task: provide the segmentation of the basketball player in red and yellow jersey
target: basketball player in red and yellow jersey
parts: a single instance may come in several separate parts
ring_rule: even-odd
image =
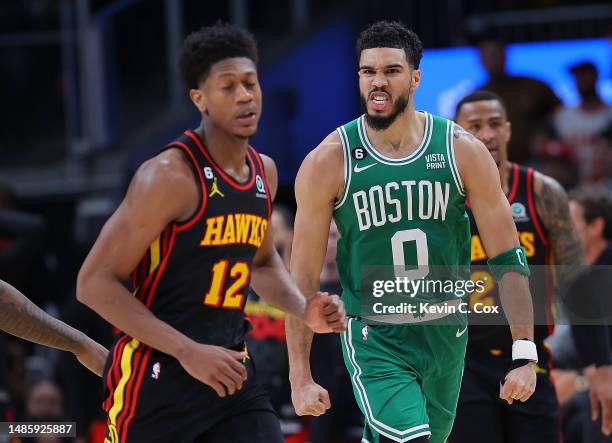
[[[342,331],[345,323],[344,307],[338,297],[319,292],[307,300],[298,290],[274,248],[272,235],[268,228],[277,184],[277,168],[271,159],[256,152],[247,141],[255,134],[261,111],[261,92],[257,75],[257,47],[252,35],[231,25],[219,24],[192,33],[183,44],[180,66],[191,100],[201,114],[201,124],[196,130],[188,130],[138,169],[120,206],[108,221],[79,273],[78,298],[122,331],[114,344],[104,372],[108,428],[105,442],[283,442],[279,424],[267,397],[255,379],[253,363],[243,343],[249,327],[242,311],[250,285],[271,304],[303,320],[315,332]],[[122,283],[131,276],[131,292]]]
[[[537,347],[539,359],[536,366],[537,382],[534,394],[526,401],[502,401],[497,394],[507,368],[512,362],[512,339],[506,327],[487,321],[481,313],[470,316],[469,335],[462,383],[457,410],[457,417],[449,441],[455,443],[482,441],[501,443],[558,443],[560,439],[559,410],[554,386],[550,377],[552,362],[544,340],[553,330],[553,282],[551,268],[544,265],[565,265],[563,269],[579,269],[585,262],[578,236],[570,218],[566,193],[557,181],[532,169],[507,160],[507,147],[512,132],[503,100],[492,92],[481,90],[472,93],[460,100],[456,109],[456,122],[485,144],[498,167],[502,187],[509,201],[515,223],[528,263],[534,271],[528,280],[534,302],[534,341]],[[480,238],[479,230],[472,213],[468,210],[471,226],[471,261],[474,266],[472,278],[493,281],[479,265],[485,264],[487,257]],[[472,292],[469,302],[471,307],[479,303],[489,306],[500,306],[497,284],[487,284],[484,292]],[[573,277],[568,271],[557,277],[567,282]]]

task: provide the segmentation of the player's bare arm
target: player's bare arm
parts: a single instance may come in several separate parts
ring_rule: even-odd
[[[61,321],[49,315],[33,303],[19,291],[9,284],[0,280],[0,329],[12,335],[46,346],[70,352],[86,367],[97,375],[102,376],[104,363],[108,353],[105,348],[84,334]]]
[[[175,357],[192,376],[215,389],[220,396],[231,394],[241,387],[247,371],[239,361],[245,354],[215,346],[205,345],[197,343],[153,315],[151,311],[127,290],[123,284],[153,241],[169,223],[188,219],[196,210],[200,198],[192,170],[181,152],[176,149],[170,149],[143,164],[136,173],[121,204],[105,225],[79,272],[77,287],[78,299],[126,334],[160,351]]]
[[[280,256],[274,247],[273,234],[269,229],[264,239],[254,258],[253,269],[252,286],[266,301],[290,314],[299,318],[313,331],[318,333],[339,332],[345,329],[345,316],[343,303],[336,294],[331,295],[315,293],[303,295],[287,270]],[[266,176],[271,196],[274,198],[277,190],[277,171],[273,160],[266,156],[262,156],[266,172]]]
[[[325,255],[334,202],[343,192],[343,177],[339,171],[343,171],[343,155],[339,135],[334,131],[319,146],[307,155],[300,168],[296,180],[295,189],[297,205],[291,259],[291,273],[301,291],[308,297],[312,297],[319,290],[321,273]],[[309,359],[312,340],[312,334],[299,319],[289,316],[285,320],[293,404],[298,415],[322,415],[331,405],[327,391],[313,381],[311,373]]]
[[[515,225],[511,213],[510,207],[501,187],[498,171],[493,160],[483,144],[459,126],[454,124],[455,147],[458,164],[470,206],[475,217],[488,257],[494,257],[509,249],[520,245]],[[533,340],[533,318],[531,297],[529,291],[527,278],[516,273],[507,273],[500,282],[500,293],[504,309],[511,325],[513,339],[527,338]],[[504,297],[504,293],[512,298]]]
[[[502,189],[497,168],[491,156],[483,144],[459,126],[454,124],[454,142],[458,165],[468,200],[476,221],[488,257],[494,257],[520,245],[516,229],[508,201]],[[527,277],[516,272],[506,272],[499,281],[500,299],[511,329],[513,340],[527,339],[533,341],[533,308]],[[503,386],[500,390],[500,397],[510,403],[514,400],[526,401],[535,391],[536,378],[533,363],[509,371]]]
[[[556,265],[564,265],[564,272],[558,274],[558,278],[568,282],[586,263],[585,255],[576,230],[570,218],[567,194],[561,185],[554,179],[537,172],[534,172],[534,189],[536,196],[535,202],[537,211],[548,231]]]

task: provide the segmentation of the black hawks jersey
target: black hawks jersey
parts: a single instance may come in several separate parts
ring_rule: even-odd
[[[190,159],[201,194],[201,201],[195,214],[187,221],[169,224],[153,242],[133,274],[134,293],[156,316],[197,342],[233,348],[242,344],[250,325],[245,319],[243,311],[250,283],[253,258],[265,235],[271,214],[271,201],[261,157],[252,147],[248,147],[246,158],[250,171],[249,178],[242,184],[227,175],[214,161],[198,135],[192,131],[185,131],[182,136],[168,145],[165,149],[178,148]]]
[[[549,369],[550,357],[543,341],[553,330],[552,298],[553,294],[552,277],[544,267],[552,262],[547,231],[536,210],[533,180],[534,170],[511,162],[508,199],[521,244],[525,250],[532,273],[529,279],[531,293],[534,303],[534,340],[538,349],[539,368]],[[475,317],[483,314],[470,314],[473,325],[469,327],[466,365],[471,357],[481,357],[488,356],[497,358],[505,369],[510,364],[512,341],[510,329],[507,325],[483,325],[482,316],[477,321]],[[487,256],[472,213],[468,210],[471,228],[471,264],[480,266],[472,268],[472,280],[486,279],[485,290],[479,293],[474,291],[469,298],[470,310],[478,303],[491,306],[499,306],[499,311],[503,313],[497,287],[487,268]]]

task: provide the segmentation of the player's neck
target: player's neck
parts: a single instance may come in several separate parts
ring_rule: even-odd
[[[600,255],[607,249],[608,245],[608,241],[603,238],[598,238],[600,239],[595,240],[587,245],[586,252],[586,257],[587,263],[591,265],[596,262]]]
[[[246,153],[248,146],[248,139],[244,138],[240,138],[220,129],[209,122],[203,121],[195,131],[203,140],[207,150],[210,154],[217,165],[228,172],[236,171],[237,172],[241,171],[245,164],[246,160]]]
[[[402,114],[401,113],[387,129],[380,131],[373,130],[366,122],[366,129],[368,137],[374,146],[385,154],[395,154],[401,156],[410,155],[421,143],[424,137],[426,114],[415,112],[411,102]]]

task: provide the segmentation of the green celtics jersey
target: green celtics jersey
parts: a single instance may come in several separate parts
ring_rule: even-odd
[[[349,315],[360,316],[363,298],[373,297],[374,289],[398,291],[393,282],[408,280],[439,281],[424,290],[425,286],[411,290],[405,288],[409,299],[436,303],[468,295],[442,284],[469,279],[470,249],[469,219],[465,211],[465,195],[455,159],[453,147],[453,122],[425,113],[426,121],[423,141],[413,153],[403,158],[389,158],[378,152],[368,139],[363,116],[338,128],[344,152],[344,195],[336,202],[333,216],[340,233],[337,248],[337,262],[344,299]],[[375,297],[381,297],[381,291]]]

